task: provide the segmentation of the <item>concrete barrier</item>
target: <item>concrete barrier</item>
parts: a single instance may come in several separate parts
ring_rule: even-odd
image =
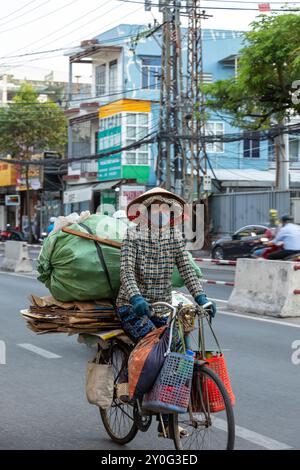
[[[300,289],[300,271],[295,268],[295,263],[284,261],[270,261],[262,259],[238,259],[235,277],[235,286],[230,297],[227,305],[229,309],[238,312],[252,313],[282,317],[300,317],[300,295],[294,294],[295,290]]]
[[[5,248],[4,259],[0,269],[4,271],[17,272],[32,272],[33,270],[31,263],[29,259],[28,248],[26,242],[10,241],[5,241]]]

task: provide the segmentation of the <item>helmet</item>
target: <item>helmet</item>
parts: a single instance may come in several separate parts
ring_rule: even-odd
[[[290,215],[288,214],[284,214],[286,215],[281,216],[281,219],[282,223],[287,222],[293,222],[294,218]]]
[[[56,219],[56,217],[51,217],[50,219],[50,223],[55,223]]]

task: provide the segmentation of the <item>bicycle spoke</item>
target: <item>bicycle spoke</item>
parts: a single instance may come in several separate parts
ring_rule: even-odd
[[[229,441],[231,446],[233,446],[234,434],[234,426],[233,415],[230,415],[231,423],[231,427],[229,427],[227,412],[228,405],[231,409],[230,402],[226,405],[221,392],[218,395],[218,403],[219,409],[223,408],[223,411],[214,412],[211,401],[210,391],[212,388],[219,391],[218,384],[214,379],[205,373],[199,373],[199,379],[194,387],[193,392],[198,391],[198,393],[192,393],[191,402],[189,406],[190,411],[184,414],[178,414],[174,432],[177,433],[177,443],[179,449],[200,450],[206,450],[227,449]],[[185,428],[189,436],[180,438],[178,434],[179,432],[179,427]]]

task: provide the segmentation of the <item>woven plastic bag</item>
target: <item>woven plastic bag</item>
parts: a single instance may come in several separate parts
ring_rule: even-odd
[[[103,268],[98,256],[96,247],[93,241],[69,234],[61,231],[49,235],[45,241],[38,260],[38,280],[44,283],[54,298],[63,302],[75,300],[84,301],[111,298],[112,293]],[[128,227],[122,221],[103,215],[92,215],[84,221],[84,225],[88,226],[95,235],[104,238],[119,241],[123,239]],[[106,264],[109,272],[114,292],[117,293],[120,283],[120,250],[106,245],[101,245]],[[68,227],[79,232],[87,233],[86,229],[75,223]]]

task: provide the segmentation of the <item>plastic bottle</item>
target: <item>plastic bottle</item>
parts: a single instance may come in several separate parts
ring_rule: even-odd
[[[191,356],[194,358],[195,358],[195,352],[189,349],[186,350],[186,355]]]
[[[181,384],[178,390],[178,405],[184,409],[187,409],[188,404],[189,400],[191,385],[191,381],[192,377],[188,377],[190,374],[190,363],[194,363],[195,354],[193,350],[187,349],[185,354],[186,360],[181,362],[178,369],[178,373],[186,380]]]

